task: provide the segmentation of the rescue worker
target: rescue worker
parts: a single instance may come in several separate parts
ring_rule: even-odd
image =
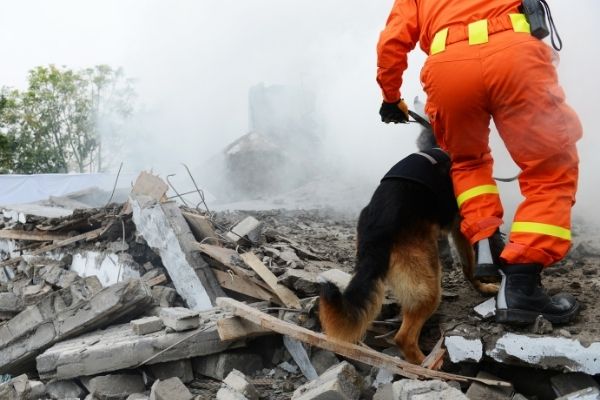
[[[569,294],[548,295],[541,284],[540,274],[544,268],[562,259],[571,246],[571,208],[575,201],[578,177],[578,156],[575,143],[582,135],[582,127],[576,114],[565,102],[565,96],[552,63],[553,51],[548,45],[530,34],[529,24],[519,8],[521,0],[396,0],[378,43],[378,64],[377,80],[384,94],[380,114],[383,122],[408,122],[407,107],[401,97],[402,74],[407,67],[407,55],[418,43],[428,57],[421,72],[421,81],[427,96],[426,111],[432,124],[439,145],[450,154],[453,163],[451,175],[462,219],[461,230],[480,254],[492,252],[494,268],[499,268],[502,279],[497,299],[496,321],[506,323],[532,323],[540,314],[553,323],[567,323],[575,316],[579,308],[577,300]],[[489,125],[492,118],[512,158],[522,171],[518,178],[523,199],[516,212],[507,244],[503,243],[498,230],[502,223],[503,209],[492,173],[493,161],[488,143]]]

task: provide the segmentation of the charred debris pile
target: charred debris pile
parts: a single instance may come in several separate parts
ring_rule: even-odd
[[[471,291],[461,279],[450,250],[445,253],[446,272],[442,307],[426,326],[421,345],[430,355],[421,367],[404,362],[395,349],[392,338],[399,325],[393,299],[387,300],[380,317],[373,323],[363,343],[357,345],[332,340],[321,334],[318,319],[319,279],[328,279],[342,287],[349,281],[354,251],[354,219],[333,218],[317,211],[212,212],[182,206],[166,199],[167,184],[153,174],[141,173],[125,203],[96,208],[77,208],[72,214],[58,218],[46,218],[5,210],[0,235],[0,399],[383,399],[543,399],[569,395],[572,400],[600,394],[596,376],[600,371],[600,334],[589,303],[578,326],[570,330],[552,327],[541,321],[536,326],[510,331],[491,323],[492,304]],[[580,245],[577,270],[586,281],[578,282],[580,291],[593,293],[598,280],[593,244]],[[552,275],[564,281],[569,274],[564,266]]]

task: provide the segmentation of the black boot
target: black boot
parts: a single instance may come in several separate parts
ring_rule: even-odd
[[[494,278],[498,279],[500,275],[497,268],[501,265],[500,257],[499,257],[505,245],[502,235],[498,229],[489,237],[481,240],[475,243],[474,247],[476,258],[476,264],[474,273],[474,277],[479,279],[484,278]]]
[[[538,264],[509,264],[500,268],[502,279],[496,302],[496,321],[503,323],[526,324],[535,322],[538,315],[542,315],[547,320],[553,323],[567,323],[576,315],[579,309],[579,303],[572,295],[560,293],[551,297],[546,293],[541,284],[541,276],[542,266]]]

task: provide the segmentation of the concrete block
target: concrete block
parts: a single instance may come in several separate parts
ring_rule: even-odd
[[[184,383],[191,382],[194,378],[192,363],[188,358],[183,360],[179,360],[163,363],[154,364],[149,366],[149,370],[156,379],[163,380],[173,377],[177,377]]]
[[[468,398],[459,390],[450,386],[446,382],[435,380],[422,381],[409,379],[401,379],[393,384],[393,398],[401,400],[468,400]]]
[[[130,394],[143,392],[145,388],[144,382],[142,376],[138,374],[116,374],[112,375],[97,376],[89,380],[89,385],[90,393],[96,398],[100,400],[125,400]]]
[[[76,272],[64,269],[57,265],[49,265],[42,268],[38,271],[38,276],[50,285],[55,286],[61,288],[65,288],[70,286],[75,280],[81,279]]]
[[[220,341],[215,321],[223,316],[223,312],[219,308],[202,313],[203,326],[194,331],[168,333],[164,330],[144,335],[136,335],[128,324],[117,325],[101,331],[94,332],[61,342],[48,349],[36,359],[38,373],[42,379],[67,379],[82,376],[86,376],[135,367],[145,361],[147,365],[166,362],[207,355],[220,352],[240,344]]]
[[[22,300],[25,306],[32,305],[37,303],[47,294],[52,291],[52,287],[43,282],[36,285],[31,285],[27,286],[22,290],[21,295]]]
[[[194,397],[187,388],[178,378],[174,377],[163,381],[158,380],[153,384],[151,389],[150,400],[190,400]]]
[[[292,400],[315,400],[319,399],[324,400],[326,399],[355,400],[359,399],[363,381],[353,366],[345,361],[324,372],[318,379],[311,381],[297,389],[292,396]]]
[[[197,328],[199,325],[200,319],[199,321],[198,311],[193,311],[189,309],[181,307],[171,307],[167,308],[162,308],[160,312],[160,316],[165,326],[173,329],[176,331],[183,331]]]
[[[262,359],[258,354],[243,352],[224,352],[226,353],[215,354],[205,357],[192,359],[194,374],[206,376],[219,380],[223,380],[231,371],[235,369],[247,375],[252,374],[263,368]]]
[[[12,292],[2,292],[0,295],[0,312],[17,313],[23,310],[24,305],[21,299]]]
[[[483,353],[483,345],[481,339],[470,339],[457,335],[452,336],[447,336],[444,341],[446,347],[451,361],[455,363],[467,361],[474,362],[478,362],[482,359]]]
[[[232,228],[226,235],[232,242],[237,243],[243,238],[247,238],[252,242],[259,242],[262,228],[261,222],[251,216],[248,216]]]
[[[39,381],[29,380],[27,375],[23,374],[14,378],[7,382],[0,384],[0,399],[15,400],[37,400],[44,397],[45,385]]]
[[[257,391],[253,384],[249,382],[245,375],[241,372],[234,369],[227,376],[223,381],[225,385],[237,392],[241,394],[246,398],[250,400],[258,400],[259,396]]]
[[[373,397],[373,400],[394,400],[393,385],[392,383],[388,383],[379,387],[376,391]]]
[[[133,320],[129,323],[134,333],[138,335],[143,335],[161,330],[164,328],[164,324],[161,318],[154,316],[149,317],[145,317],[140,319]]]
[[[84,397],[86,393],[75,381],[71,380],[62,380],[60,381],[52,381],[46,385],[46,395],[52,399],[60,400],[68,398],[75,398],[79,399]]]
[[[482,303],[473,308],[476,314],[483,319],[489,319],[495,315],[496,305],[496,301],[493,296]]]
[[[332,352],[326,350],[314,348],[313,349],[310,360],[314,368],[319,375],[323,373],[330,368],[335,365],[339,364],[340,361],[336,355]]]

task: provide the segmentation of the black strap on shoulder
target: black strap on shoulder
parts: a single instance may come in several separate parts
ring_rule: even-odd
[[[557,30],[551,13],[550,8],[546,1],[547,0],[539,0],[546,12],[550,27],[550,35],[551,43],[554,49],[558,51],[562,50],[563,45],[562,40],[559,35]],[[556,36],[556,41],[554,40]]]

